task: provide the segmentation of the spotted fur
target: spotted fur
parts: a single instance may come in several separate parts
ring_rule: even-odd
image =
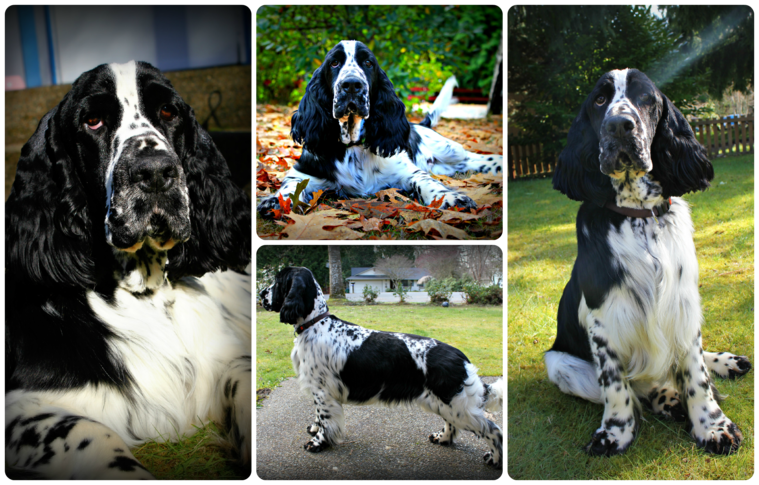
[[[343,436],[344,424],[343,404],[416,404],[424,410],[440,415],[445,421],[444,431],[429,436],[431,443],[451,445],[459,430],[469,431],[486,441],[491,451],[484,457],[487,464],[502,468],[502,434],[499,427],[485,417],[484,410],[496,411],[502,408],[503,391],[501,380],[491,385],[483,383],[477,375],[477,370],[461,351],[434,339],[413,335],[370,330],[330,315],[323,318],[297,335],[291,357],[301,389],[312,398],[315,406],[315,422],[306,428],[312,438],[303,446],[306,451],[318,452],[340,442]],[[280,321],[298,327],[327,312],[328,308],[319,286],[307,268],[286,268],[276,276],[274,284],[261,292],[260,298],[265,310],[280,312]]]

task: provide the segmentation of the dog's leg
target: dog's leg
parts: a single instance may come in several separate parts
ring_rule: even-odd
[[[470,198],[462,193],[452,189],[430,176],[428,172],[419,168],[410,161],[407,156],[397,158],[398,162],[394,170],[397,177],[398,183],[401,189],[409,193],[414,197],[418,198],[422,204],[429,205],[435,200],[443,199],[440,209],[445,209],[452,207],[459,207],[464,209],[477,208],[477,204]]]
[[[503,171],[503,156],[492,154],[478,154],[467,151],[462,145],[439,134],[433,130],[416,125],[414,127],[423,139],[425,148],[429,148],[432,154],[421,152],[416,158],[421,162],[427,164],[426,169],[433,174],[451,176],[457,172],[474,171],[484,173],[497,174]],[[419,156],[428,158],[424,160],[419,160]]]
[[[216,395],[219,399],[214,404],[212,418],[223,426],[223,431],[228,441],[233,446],[232,455],[243,473],[249,471],[251,462],[252,447],[251,360],[250,356],[241,356],[231,362],[218,381]]]
[[[706,452],[718,454],[729,454],[737,451],[743,439],[740,429],[728,418],[724,415],[717,402],[718,394],[713,386],[703,358],[701,343],[701,335],[700,330],[688,353],[681,362],[676,377],[681,393],[683,397],[691,428],[691,436],[696,440],[697,446],[704,448]]]
[[[485,463],[498,469],[502,469],[502,444],[503,442],[501,429],[496,424],[489,420],[486,420],[488,426],[485,432],[484,437],[492,451],[486,453],[483,457]]]
[[[307,430],[313,437],[304,445],[304,449],[310,452],[319,452],[328,447],[339,442],[343,436],[344,418],[342,406],[337,400],[327,394],[323,388],[313,392],[314,402],[316,409],[316,418],[315,423],[309,426]]]
[[[622,453],[632,444],[637,431],[637,425],[635,405],[636,399],[628,384],[624,374],[624,370],[616,351],[610,347],[608,335],[604,324],[590,315],[588,319],[588,333],[598,379],[601,386],[602,395],[605,406],[601,426],[593,434],[591,440],[583,449],[591,455],[604,455],[609,456]]]
[[[74,414],[60,408],[41,405],[37,398],[15,402],[6,409],[6,473],[13,478],[78,479],[150,479],[155,478],[134,457],[126,444],[116,432],[102,424]]]
[[[503,430],[496,424],[488,419],[480,412],[465,412],[450,414],[444,417],[445,421],[445,427],[441,433],[435,433],[430,435],[430,441],[439,444],[446,446],[452,444],[454,439],[458,434],[460,430],[470,431],[480,438],[483,438],[491,449],[482,458],[486,464],[498,469],[503,468],[504,462],[504,440]]]
[[[473,380],[468,380],[470,389],[463,390],[455,396],[449,405],[421,406],[440,415],[445,420],[445,427],[441,433],[435,433],[429,437],[431,442],[443,445],[451,444],[460,430],[468,431],[485,440],[490,449],[483,457],[487,465],[500,469],[502,465],[502,453],[503,439],[501,429],[496,424],[485,417],[483,409],[485,405],[485,387],[482,385],[480,393],[471,393],[481,381],[475,374],[471,374],[476,384],[471,384]]]

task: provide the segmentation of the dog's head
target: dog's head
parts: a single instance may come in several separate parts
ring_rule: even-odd
[[[309,269],[300,267],[286,267],[276,275],[274,284],[261,291],[259,295],[263,306],[266,311],[280,312],[280,322],[291,324],[296,324],[299,318],[302,319],[309,315],[315,308],[317,297],[321,296],[321,290],[313,275]]]

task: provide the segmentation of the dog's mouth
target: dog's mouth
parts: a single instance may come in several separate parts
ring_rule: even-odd
[[[166,212],[156,208],[143,224],[138,220],[124,220],[118,217],[111,217],[106,226],[106,238],[108,243],[116,249],[128,253],[135,253],[140,250],[146,245],[158,251],[168,251],[178,244],[185,242],[190,238],[191,230],[191,225],[188,217],[169,216]]]
[[[340,141],[344,144],[358,143],[361,138],[361,133],[363,125],[363,121],[367,117],[362,117],[354,111],[348,112],[338,119],[340,126]]]
[[[653,167],[648,150],[641,149],[634,145],[630,147],[621,147],[611,143],[600,145],[601,153],[599,159],[601,172],[606,175],[613,178],[621,178],[630,173],[636,177],[641,177],[652,170]]]
[[[345,112],[346,114],[353,113],[358,113],[358,107],[355,102],[351,101],[346,106]]]

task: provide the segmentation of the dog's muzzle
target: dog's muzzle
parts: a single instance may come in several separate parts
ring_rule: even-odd
[[[369,104],[368,87],[365,81],[355,76],[349,76],[337,83],[333,103],[333,117],[339,121],[341,130],[340,141],[345,144],[355,143],[360,140],[361,129],[363,120],[369,117]]]
[[[599,159],[601,173],[612,176],[628,171],[641,172],[648,172],[653,168],[650,156],[650,145],[643,133],[641,127],[634,117],[626,112],[605,118],[601,126],[599,147],[601,152]]]

